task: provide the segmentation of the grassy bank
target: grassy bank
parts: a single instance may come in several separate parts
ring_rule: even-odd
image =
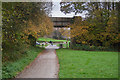
[[[118,53],[116,52],[108,52],[98,51],[100,52],[96,51],[81,51],[77,50],[63,49],[59,49],[61,50],[56,50],[59,60],[60,68],[59,74],[59,78],[117,78],[118,76]]]
[[[68,40],[60,40],[49,38],[38,38],[37,41],[43,41],[50,42],[48,41],[57,42],[66,42]]]
[[[26,55],[24,53],[25,56],[13,62],[7,62],[3,64],[2,71],[2,77],[5,78],[13,78],[14,77],[20,72],[28,65],[32,62],[43,49],[41,49],[37,47],[30,47],[27,52]]]

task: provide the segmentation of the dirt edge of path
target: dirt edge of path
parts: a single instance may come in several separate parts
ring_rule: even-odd
[[[35,59],[31,62],[20,72],[19,71],[15,77],[16,78],[23,72],[31,66],[41,54],[45,52],[45,48],[43,51],[39,53]]]
[[[56,50],[54,52],[56,55],[57,62],[58,70],[57,78],[59,78],[59,74],[60,68],[59,60],[57,55]]]

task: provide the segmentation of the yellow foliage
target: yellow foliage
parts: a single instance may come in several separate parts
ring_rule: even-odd
[[[38,16],[39,18],[37,22],[38,22],[37,26],[34,22],[31,21],[33,20],[29,20],[28,23],[29,28],[28,26],[24,31],[25,34],[29,35],[30,34],[36,38],[41,37],[43,37],[45,35],[49,35],[53,30],[53,24],[49,18],[49,17],[45,15],[43,16]]]

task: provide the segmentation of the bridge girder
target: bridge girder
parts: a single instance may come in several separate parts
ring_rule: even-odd
[[[70,25],[72,23],[73,17],[72,18],[70,17],[50,17],[50,18],[53,23],[54,27],[68,27],[68,25]]]

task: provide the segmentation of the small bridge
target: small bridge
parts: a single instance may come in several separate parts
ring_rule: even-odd
[[[70,18],[72,17],[50,17],[50,18],[53,23],[54,27],[66,27],[72,23],[74,18],[75,17]]]

